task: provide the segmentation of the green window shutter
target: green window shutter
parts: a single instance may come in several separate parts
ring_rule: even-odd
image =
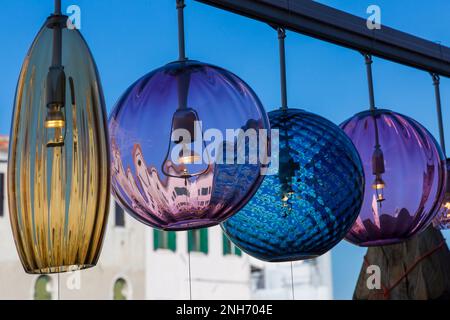
[[[208,254],[208,229],[205,228],[200,230],[200,251],[206,254]]]
[[[115,282],[114,287],[114,295],[113,299],[116,300],[127,300],[127,298],[125,294],[124,293],[125,290],[127,285],[125,280],[121,279],[119,279]]]
[[[188,252],[192,252],[193,250],[193,239],[194,233],[193,235],[193,230],[189,230],[187,234],[188,238]]]
[[[159,249],[159,235],[160,231],[155,229],[153,231],[154,252],[155,251]]]
[[[230,242],[224,232],[223,235],[223,255],[227,255],[231,254],[231,247]]]
[[[52,298],[52,294],[48,290],[48,285],[51,281],[50,277],[46,275],[44,275],[39,277],[36,281],[35,286],[34,296],[34,300],[51,300]]]
[[[235,247],[235,255],[240,256],[242,256],[242,252],[241,249],[236,246]]]
[[[168,233],[168,247],[171,251],[175,252],[176,250],[176,233],[172,231]]]

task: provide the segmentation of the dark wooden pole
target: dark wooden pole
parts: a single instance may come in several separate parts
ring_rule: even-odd
[[[385,299],[398,300],[408,300],[443,299],[450,300],[450,253],[442,233],[430,226],[426,231],[401,244],[379,247],[371,247],[367,251],[355,290],[353,299],[358,300],[381,300]],[[373,275],[366,272],[369,265],[379,266],[380,270],[382,289],[368,289],[367,279]]]

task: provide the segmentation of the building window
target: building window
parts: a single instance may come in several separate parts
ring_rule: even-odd
[[[223,233],[223,255],[231,255],[242,256],[242,251],[229,240],[227,236]]]
[[[34,292],[34,300],[52,300],[52,281],[50,277],[46,275],[44,275],[38,277],[35,283]]]
[[[153,231],[154,239],[153,244],[154,242],[154,250],[156,251],[159,249],[165,249],[170,250],[174,252],[176,251],[176,232],[172,231],[166,232],[168,231],[163,231],[155,229]]]
[[[129,290],[127,282],[122,278],[120,278],[115,281],[113,291],[113,299],[116,300],[128,300],[129,298]]]
[[[254,266],[251,266],[251,291],[256,292],[254,291],[265,289],[265,277],[264,270]]]
[[[125,225],[125,214],[123,209],[116,203],[115,204],[115,226],[120,227],[124,227]]]
[[[179,188],[181,187],[175,187],[174,189],[177,196],[189,196],[189,193],[187,188],[185,187]]]
[[[0,217],[3,217],[4,215],[4,201],[5,195],[4,193],[5,189],[4,185],[5,181],[4,177],[4,173],[0,173]]]
[[[201,252],[207,254],[208,252],[208,229],[204,228],[203,229],[191,230],[188,231],[188,251],[191,252]]]

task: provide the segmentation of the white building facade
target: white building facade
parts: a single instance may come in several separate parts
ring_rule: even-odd
[[[292,271],[290,262],[275,264],[262,262],[245,255],[226,238],[219,227],[186,232],[168,233],[155,230],[143,225],[127,215],[111,200],[109,220],[100,260],[97,266],[87,270],[57,275],[42,276],[25,274],[17,254],[10,226],[7,199],[7,137],[0,135],[0,299],[140,299],[293,299],[292,282],[293,278],[295,299],[332,299],[331,259],[329,254],[313,260],[293,263]]]

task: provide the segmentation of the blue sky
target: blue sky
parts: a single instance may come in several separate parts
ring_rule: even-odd
[[[90,46],[101,74],[108,111],[112,108],[119,97],[129,85],[146,73],[168,62],[175,60],[177,56],[176,12],[174,8],[175,0],[63,0],[63,7],[73,4],[80,6],[82,11],[82,32]],[[192,0],[186,0],[188,5],[186,11],[187,53],[190,58],[219,65],[234,72],[246,81],[257,93],[268,111],[272,110],[280,105],[277,36],[274,30],[264,24],[200,4]],[[300,35],[289,33],[286,41],[288,76],[289,105],[317,113],[338,124],[368,106],[367,86],[363,61],[359,53]],[[25,55],[35,35],[52,9],[53,0],[0,0],[0,38],[2,45],[0,52],[0,134],[9,134],[12,106],[17,78]],[[377,105],[406,114],[418,120],[438,137],[434,100],[434,93],[430,76],[426,73],[375,58],[374,66],[375,88]],[[366,8],[373,3],[381,7],[383,24],[450,46],[450,2],[446,0],[421,1],[417,0],[321,0],[320,2],[360,16],[366,17]],[[366,249],[355,247],[343,241],[333,251],[334,298],[350,300]],[[442,79],[442,94],[445,121],[450,115],[450,80]],[[446,126],[446,138],[450,143],[450,127]],[[450,239],[450,233],[446,232],[445,236]]]

